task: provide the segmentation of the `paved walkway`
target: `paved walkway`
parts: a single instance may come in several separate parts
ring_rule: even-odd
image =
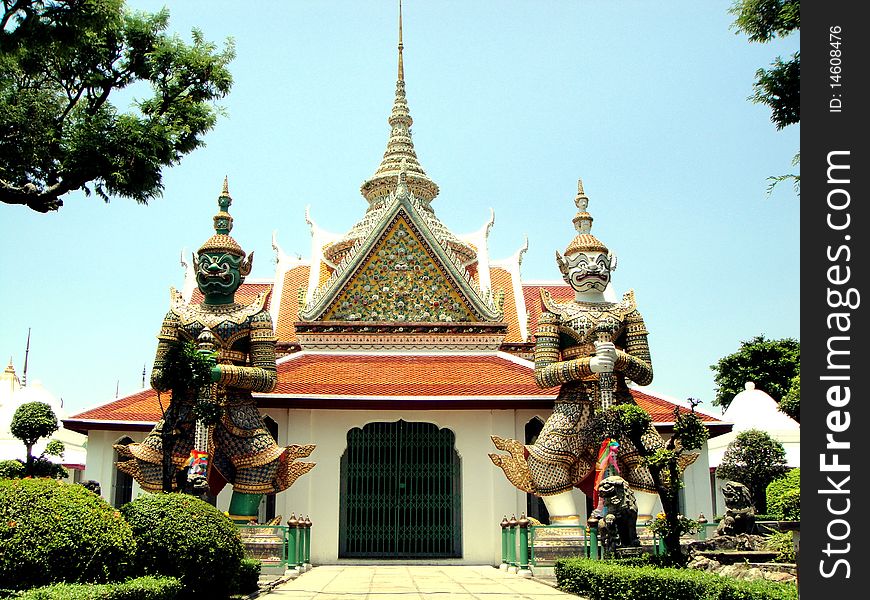
[[[335,565],[317,567],[261,596],[265,600],[291,599],[296,600],[492,600],[552,600],[569,599],[578,600],[577,596],[559,591],[543,583],[506,573],[490,566],[415,566],[403,565],[351,566]]]

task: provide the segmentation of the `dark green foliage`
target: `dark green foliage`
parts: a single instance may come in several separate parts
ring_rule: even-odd
[[[20,405],[13,415],[10,427],[11,434],[28,446],[32,446],[40,439],[48,436],[55,432],[59,426],[56,416],[48,404],[41,402],[31,402]]]
[[[732,480],[745,484],[752,495],[754,507],[757,513],[767,513],[766,488],[771,482],[785,474],[788,470],[785,459],[785,452],[782,444],[763,431],[755,429],[749,429],[739,433],[727,447],[721,462],[716,471],[716,477],[723,480]]]
[[[658,568],[652,566],[634,567],[615,564],[610,561],[598,561],[577,558],[556,560],[555,571],[558,587],[564,591],[572,593],[594,600],[797,600],[797,586],[762,581],[750,582],[728,579],[715,574],[688,569]]]
[[[799,423],[800,423],[800,370],[798,365],[798,373],[790,382],[789,390],[779,403],[779,409],[784,413]]]
[[[796,554],[794,545],[793,536],[791,531],[785,532],[775,532],[766,538],[764,544],[764,548],[768,550],[776,550],[779,554],[773,560],[773,562],[788,563],[796,563]]]
[[[121,579],[128,573],[135,546],[131,529],[118,512],[103,500],[79,485],[72,485],[49,479],[0,480],[0,585],[13,589],[22,589],[59,582],[105,582]]]
[[[734,24],[735,29],[747,35],[750,42],[767,42],[776,37],[783,37],[800,28],[800,0],[737,0],[728,11],[736,17]]]
[[[261,565],[260,561],[254,559],[244,558],[241,562],[239,571],[236,580],[232,586],[233,591],[238,594],[248,594],[258,590],[258,582],[261,571]]]
[[[97,585],[91,584],[60,584],[32,589],[18,596],[19,600],[173,600],[180,597],[181,585],[177,579],[165,577],[141,577],[120,583],[104,584]]]
[[[200,390],[211,383],[211,369],[215,364],[215,353],[204,353],[199,351],[193,342],[175,342],[167,351],[158,381],[154,382],[157,389],[166,390],[172,390],[174,397],[181,397],[191,392],[197,395]]]
[[[800,520],[799,498],[800,492],[800,469],[796,468],[788,471],[785,475],[770,482],[766,488],[767,510],[777,520]],[[796,512],[794,505],[797,500]],[[795,512],[797,516],[794,518]]]
[[[0,461],[0,479],[17,479],[25,477],[25,466],[23,462],[19,460],[11,459],[13,460],[8,460]]]
[[[747,382],[753,382],[757,388],[765,392],[777,401],[785,396],[790,388],[793,377],[799,373],[800,355],[800,343],[791,338],[776,340],[767,340],[762,334],[747,341],[742,341],[739,350],[719,360],[717,364],[710,367],[715,373],[714,380],[717,386],[717,394],[712,404],[722,406],[724,410],[729,406],[735,395],[743,391]]]
[[[139,497],[120,509],[131,526],[137,545],[134,564],[138,575],[163,575],[178,578],[184,587],[184,597],[197,597],[212,598],[225,597],[234,591],[231,586],[237,579],[243,557],[243,546],[237,528],[228,517],[206,502],[186,494],[174,493],[170,494],[151,494]]]
[[[166,32],[170,15],[165,9],[153,14],[128,11],[122,0],[23,0],[6,2],[0,29],[0,202],[25,205],[39,212],[57,210],[62,204],[61,196],[79,188],[90,194],[89,183],[106,202],[112,194],[144,203],[162,193],[161,168],[179,163],[182,157],[203,144],[202,138],[215,124],[217,111],[212,103],[228,95],[233,81],[226,65],[235,57],[231,39],[221,52],[194,29],[191,45]],[[118,91],[138,83],[151,94],[122,112],[109,101]]]

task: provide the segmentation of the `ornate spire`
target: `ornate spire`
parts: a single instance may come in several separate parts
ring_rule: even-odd
[[[411,136],[411,128],[413,121],[410,115],[405,95],[403,59],[402,14],[400,1],[399,9],[398,77],[394,104],[388,122],[391,128],[386,150],[381,163],[372,178],[363,183],[360,189],[362,194],[371,205],[377,205],[387,198],[390,192],[394,190],[402,161],[406,161],[408,175],[407,180],[411,192],[427,206],[430,201],[436,197],[439,191],[437,184],[430,180],[418,161]]]
[[[576,206],[578,210],[572,221],[578,234],[565,250],[565,256],[578,252],[601,252],[608,253],[609,251],[604,244],[591,234],[591,229],[593,218],[587,210],[589,199],[583,188],[582,179],[578,179],[578,190],[574,200]]]
[[[198,254],[205,252],[225,252],[242,258],[246,255],[239,245],[230,235],[233,225],[233,219],[228,211],[232,201],[228,188],[228,178],[225,177],[221,194],[218,199],[219,211],[213,218],[215,234],[204,243],[198,250]]]

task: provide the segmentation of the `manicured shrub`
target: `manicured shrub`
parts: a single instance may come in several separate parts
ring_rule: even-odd
[[[25,471],[25,465],[20,460],[13,459],[9,460],[0,461],[0,479],[16,479],[24,477]]]
[[[764,545],[765,549],[777,551],[779,554],[774,558],[774,562],[792,563],[796,563],[796,554],[794,545],[792,532],[788,531],[786,532],[776,532],[772,534],[765,540]]]
[[[122,506],[121,511],[131,526],[137,543],[134,563],[138,574],[177,577],[182,583],[185,597],[223,598],[234,592],[232,586],[237,580],[244,550],[237,528],[228,517],[206,502],[189,495],[176,493],[168,494],[146,494]]]
[[[259,578],[261,571],[261,564],[259,560],[245,558],[241,562],[239,571],[235,582],[232,587],[233,591],[240,594],[248,594],[257,591]]]
[[[0,480],[0,587],[10,589],[24,589],[60,582],[104,582],[122,580],[129,572],[135,545],[131,529],[120,513],[100,498],[79,485],[72,485],[51,479]]]
[[[797,589],[795,585],[775,583],[766,581],[749,582],[725,578],[715,574],[689,569],[659,568],[650,566],[642,567],[630,567],[603,561],[576,558],[558,560],[554,568],[559,589],[585,597],[591,600],[797,600]]]
[[[17,597],[17,600],[174,600],[181,597],[182,584],[176,579],[165,577],[141,577],[120,583],[95,585],[91,584],[60,584],[32,589]]]
[[[766,493],[769,513],[776,516],[776,520],[800,520],[799,496],[800,490],[800,468],[790,470],[783,476],[771,482],[766,489]]]

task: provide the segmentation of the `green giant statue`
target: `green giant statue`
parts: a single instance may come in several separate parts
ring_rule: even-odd
[[[315,464],[295,461],[311,454],[314,445],[279,447],[268,430],[252,396],[252,392],[270,392],[277,383],[274,333],[270,313],[264,308],[267,294],[263,291],[250,305],[235,303],[235,293],[251,270],[253,254],[247,255],[230,235],[233,220],[228,211],[231,201],[226,180],[218,202],[220,209],[214,219],[215,234],[202,245],[194,258],[197,284],[204,298],[201,304],[187,304],[176,290],[171,291],[171,307],[162,324],[151,379],[152,387],[161,392],[168,391],[166,372],[169,356],[179,343],[193,342],[211,362],[211,384],[197,394],[194,389],[171,399],[169,409],[142,443],[116,446],[119,458],[118,469],[134,477],[144,490],[155,492],[163,489],[164,464],[172,470],[171,489],[206,489],[214,496],[229,482],[234,488],[229,513],[234,520],[246,523],[257,516],[261,495],[283,491]],[[204,401],[215,408],[211,422],[197,418],[196,406]],[[170,444],[171,460],[164,456],[167,440]]]

